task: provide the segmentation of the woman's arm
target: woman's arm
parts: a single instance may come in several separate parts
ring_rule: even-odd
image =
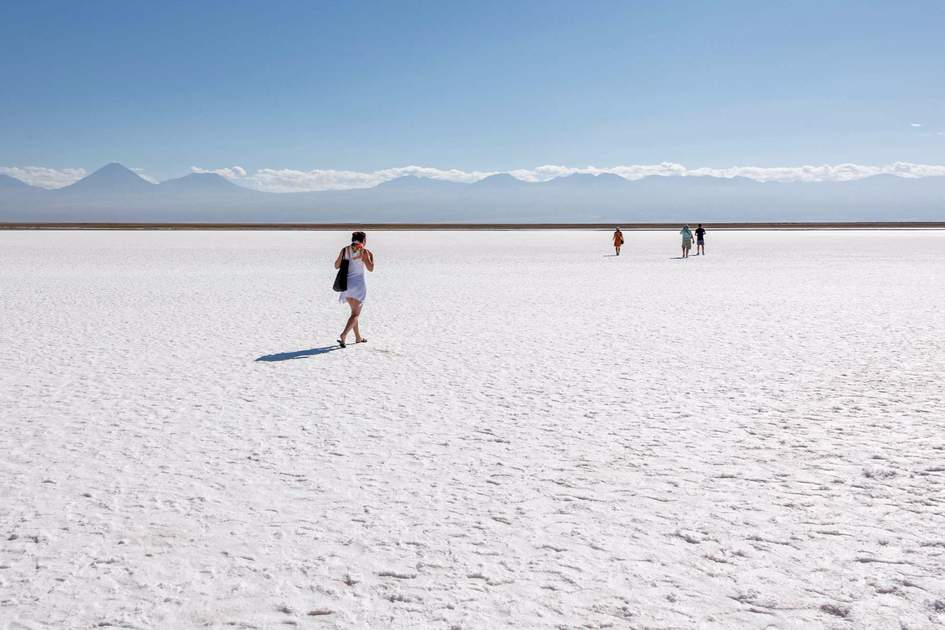
[[[333,266],[337,269],[338,269],[342,266],[341,265],[344,255],[344,247],[339,253],[339,254]]]
[[[374,269],[374,261],[372,252],[366,249],[362,249],[362,260],[367,270],[372,272]]]

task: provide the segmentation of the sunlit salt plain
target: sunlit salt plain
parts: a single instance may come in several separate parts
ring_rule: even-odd
[[[708,235],[708,256],[680,260],[675,232],[628,232],[623,256],[611,257],[608,231],[378,232],[368,235],[377,260],[361,324],[368,344],[332,348],[347,312],[331,293],[332,261],[347,235],[339,232],[0,232],[0,628],[507,628],[933,628],[945,623],[945,231],[713,232]]]

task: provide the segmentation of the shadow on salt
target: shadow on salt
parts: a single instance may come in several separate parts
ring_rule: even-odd
[[[342,349],[338,345],[316,348],[266,355],[258,357],[255,362],[274,362],[298,359],[325,354],[337,350]]]

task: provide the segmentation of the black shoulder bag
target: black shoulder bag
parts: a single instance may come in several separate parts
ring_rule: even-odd
[[[333,288],[334,292],[343,292],[347,290],[347,280],[349,264],[349,259],[345,257],[345,249],[343,248],[341,252],[342,260],[334,281]]]

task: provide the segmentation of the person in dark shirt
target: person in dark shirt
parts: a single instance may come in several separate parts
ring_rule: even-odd
[[[696,242],[697,250],[696,255],[700,254],[705,255],[704,237],[706,231],[701,223],[700,223],[695,231],[696,237]]]

